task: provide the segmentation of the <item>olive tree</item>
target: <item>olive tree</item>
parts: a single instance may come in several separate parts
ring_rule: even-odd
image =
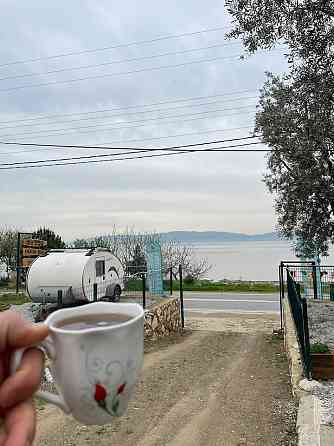
[[[290,70],[285,76],[278,77],[269,73],[267,82],[262,90],[256,118],[255,134],[260,135],[271,151],[268,157],[268,171],[265,176],[264,181],[275,197],[275,207],[278,217],[279,230],[287,237],[303,240],[303,250],[310,255],[327,253],[329,242],[334,242],[334,159],[333,155],[334,129],[333,125],[334,103],[333,49],[334,37],[334,2],[324,0],[284,1],[272,0],[226,0],[226,5],[234,20],[232,30],[227,36],[231,38],[241,38],[247,50],[252,53],[261,48],[271,48],[280,42],[285,44]]]

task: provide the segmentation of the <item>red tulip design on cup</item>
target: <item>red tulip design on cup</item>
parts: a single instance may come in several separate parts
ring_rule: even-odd
[[[102,402],[103,405],[105,403],[105,399],[107,395],[106,389],[101,385],[98,382],[95,386],[95,390],[94,399],[98,402],[99,406]]]
[[[119,406],[120,402],[119,397],[123,393],[126,386],[125,382],[117,386],[117,390],[116,394],[112,397],[111,404],[111,410],[108,408],[107,403],[108,393],[104,386],[99,383],[95,384],[94,394],[94,398],[100,408],[101,408],[106,412],[111,415],[118,415],[117,413]]]

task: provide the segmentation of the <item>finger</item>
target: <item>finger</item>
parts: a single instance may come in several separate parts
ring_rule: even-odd
[[[31,401],[26,401],[19,404],[9,411],[6,417],[4,426],[7,437],[5,441],[4,446],[31,446],[35,435],[36,423],[35,409]]]
[[[32,345],[42,341],[48,334],[48,328],[46,324],[34,324],[25,320],[15,312],[9,310],[0,314],[0,353],[8,349],[20,348]]]
[[[0,353],[0,384],[4,380],[8,373],[8,369],[9,359],[8,354],[4,353]],[[0,445],[1,446],[1,442]]]
[[[24,353],[20,367],[14,374],[6,379],[2,384],[0,388],[0,407],[5,408],[12,407],[18,403],[26,400],[32,397],[32,396],[39,386],[43,369],[44,356],[41,351],[31,348]]]
[[[1,428],[3,427],[0,427],[0,446],[4,446],[6,438],[7,438],[6,432]]]
[[[7,436],[5,430],[3,420],[2,418],[0,421],[0,446],[3,446],[5,442]]]

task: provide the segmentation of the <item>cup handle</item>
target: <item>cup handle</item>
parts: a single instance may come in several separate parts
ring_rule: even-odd
[[[49,403],[55,405],[61,409],[67,414],[72,413],[61,394],[54,394],[50,392],[38,390],[34,395],[38,397]],[[27,347],[20,349],[16,350],[13,354],[10,361],[10,371],[12,375],[16,372],[20,365],[24,352],[31,347]],[[42,351],[44,354],[47,353],[51,360],[55,360],[55,350],[51,338],[47,338],[39,344],[34,347]]]

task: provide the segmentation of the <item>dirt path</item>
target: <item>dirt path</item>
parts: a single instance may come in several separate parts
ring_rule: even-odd
[[[58,409],[48,406],[41,412],[36,446],[118,445],[127,446],[242,446],[266,446],[295,445],[294,425],[295,421],[295,408],[290,392],[286,359],[282,351],[282,342],[270,334],[268,321],[264,316],[257,321],[268,328],[260,333],[250,328],[246,334],[233,316],[235,327],[228,322],[229,332],[217,331],[218,320],[205,322],[193,320],[190,325],[201,325],[199,330],[189,332],[185,335],[150,345],[146,354],[144,370],[135,397],[130,406],[127,416],[116,420],[112,425],[100,427],[85,427],[64,416]],[[227,315],[222,317],[221,326],[226,325]],[[211,322],[216,329],[209,332]],[[253,320],[248,327],[255,325]]]

